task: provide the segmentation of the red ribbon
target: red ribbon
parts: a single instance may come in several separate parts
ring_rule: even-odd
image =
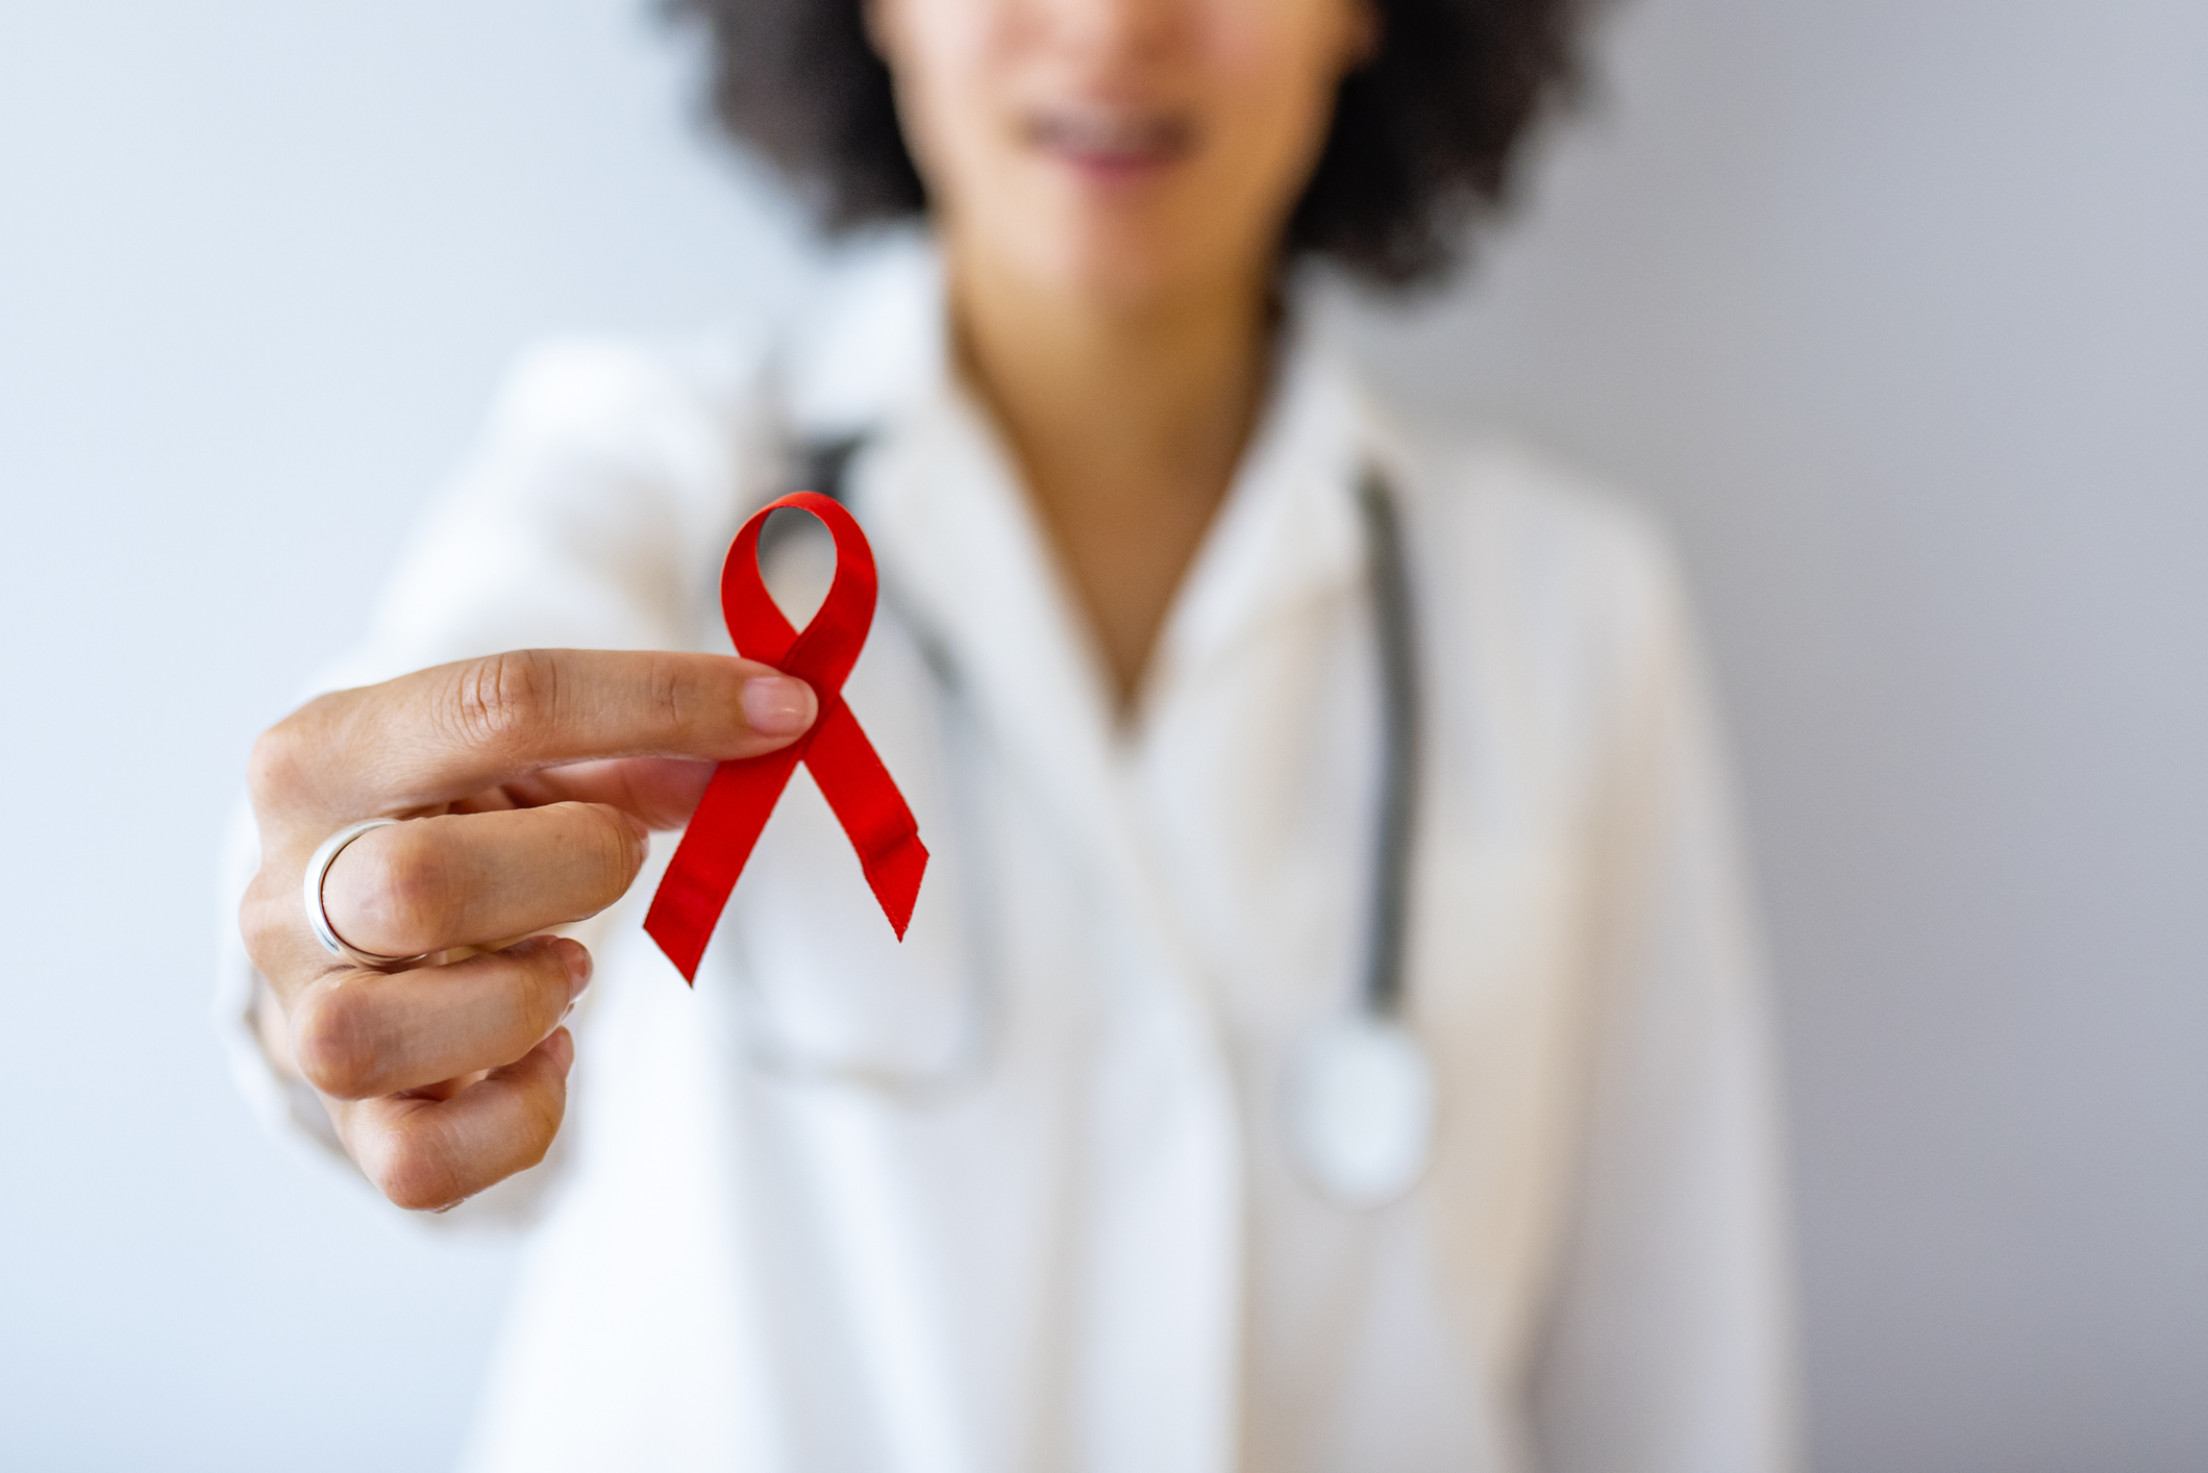
[[[855,519],[837,502],[813,491],[788,494],[760,509],[741,527],[724,561],[721,588],[724,616],[738,652],[808,682],[819,701],[816,721],[799,740],[765,755],[719,763],[654,896],[644,927],[693,986],[698,961],[764,825],[800,760],[805,763],[859,856],[866,878],[900,940],[906,931],[928,857],[907,804],[839,692],[867,636],[878,595],[874,555]],[[765,588],[758,561],[759,532],[768,516],[781,507],[806,511],[825,525],[833,539],[836,558],[833,582],[819,609],[801,633],[790,625]]]

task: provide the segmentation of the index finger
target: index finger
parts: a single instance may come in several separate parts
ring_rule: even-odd
[[[311,792],[314,806],[331,816],[362,816],[446,803],[549,766],[608,757],[677,757],[718,761],[755,756],[788,744],[812,723],[818,704],[808,685],[752,660],[704,653],[526,648],[430,667],[375,685],[331,692],[310,701],[265,734],[253,753],[255,793],[280,789],[294,802]]]

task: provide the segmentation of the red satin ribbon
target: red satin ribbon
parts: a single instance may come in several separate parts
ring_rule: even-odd
[[[805,763],[859,856],[866,878],[900,940],[906,932],[928,856],[905,800],[839,693],[869,631],[878,594],[874,555],[856,521],[836,500],[803,490],[769,503],[743,524],[724,561],[721,588],[724,616],[738,652],[808,682],[818,698],[818,716],[806,735],[773,753],[719,763],[655,894],[644,927],[682,974],[693,985],[699,959],[764,825],[800,760]],[[821,606],[801,633],[789,624],[764,586],[758,560],[759,533],[769,514],[784,507],[806,511],[825,525],[833,539],[836,558],[833,582]]]

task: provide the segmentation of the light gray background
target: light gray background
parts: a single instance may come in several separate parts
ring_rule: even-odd
[[[1638,0],[1606,34],[1607,102],[1544,162],[1532,210],[1464,291],[1360,330],[1383,377],[1424,410],[1493,412],[1658,503],[1684,541],[1733,734],[1782,993],[1815,1448],[1824,1470],[2196,1470],[2208,1465],[2208,1081],[2199,894],[2208,859],[2204,470],[2208,472],[2208,13],[2190,0]],[[455,1445],[507,1274],[496,1248],[443,1249],[259,1137],[222,1077],[206,1019],[213,834],[251,738],[310,665],[350,635],[413,514],[457,457],[511,351],[544,329],[652,329],[760,309],[804,264],[790,219],[699,146],[678,51],[631,0],[237,0],[189,5],[7,0],[0,31],[0,768],[10,777],[0,875],[8,945],[0,1052],[0,1463],[12,1468],[377,1469],[441,1465]]]

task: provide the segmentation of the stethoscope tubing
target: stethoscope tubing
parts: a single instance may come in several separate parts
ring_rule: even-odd
[[[1423,1174],[1432,1147],[1434,1084],[1430,1060],[1404,1019],[1414,825],[1418,811],[1423,688],[1409,568],[1398,500],[1378,461],[1367,460],[1356,488],[1379,669],[1381,770],[1363,960],[1350,1011],[1313,1037],[1290,1075],[1289,1113],[1296,1116],[1298,1091],[1343,1115],[1367,1113],[1376,1096],[1401,1105],[1362,1145],[1327,1128],[1328,1109],[1304,1112],[1304,1170],[1318,1190],[1351,1207],[1376,1207],[1401,1196]],[[752,1061],[788,1078],[872,1086],[914,1101],[951,1094],[956,1083],[980,1073],[1007,1003],[992,967],[975,957],[963,1034],[942,1067],[918,1079],[861,1062],[806,1060],[773,1043],[753,1042]],[[850,463],[867,441],[864,435],[845,435],[802,446],[796,466],[808,488],[842,502]],[[880,594],[885,607],[904,629],[933,677],[954,697],[965,687],[956,661],[939,637],[904,604],[891,579],[884,578]],[[960,817],[971,826],[982,822],[977,795],[966,794]],[[762,539],[761,559],[768,562],[778,539],[771,520]],[[978,916],[969,914],[970,943],[988,947]]]
[[[1366,584],[1374,615],[1380,687],[1382,774],[1375,826],[1364,963],[1358,981],[1357,1006],[1374,1019],[1399,1019],[1404,1000],[1414,822],[1418,810],[1423,693],[1409,569],[1397,495],[1377,461],[1368,459],[1359,477],[1355,498],[1366,551]],[[844,502],[849,465],[868,440],[864,434],[847,434],[813,441],[802,448],[797,463],[808,488],[839,502]],[[950,691],[963,688],[956,662],[942,642],[897,601],[886,585],[882,596],[905,625],[934,677]],[[775,541],[771,522],[760,555],[767,558]]]

